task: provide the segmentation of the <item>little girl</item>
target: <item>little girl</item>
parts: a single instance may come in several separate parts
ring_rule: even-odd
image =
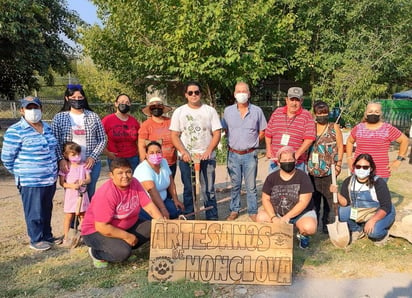
[[[71,223],[77,211],[78,205],[78,200],[80,193],[83,193],[83,199],[79,215],[79,226],[89,205],[89,199],[85,186],[91,182],[90,170],[86,169],[83,162],[81,164],[81,147],[77,143],[71,142],[64,143],[63,151],[63,155],[66,160],[68,160],[69,172],[65,173],[61,171],[59,173],[59,181],[61,186],[65,189],[64,204],[64,211],[65,215],[64,222],[64,235],[63,246],[70,246],[71,239],[68,239],[68,235]]]

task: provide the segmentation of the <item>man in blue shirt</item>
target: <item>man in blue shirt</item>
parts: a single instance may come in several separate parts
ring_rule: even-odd
[[[249,102],[250,95],[249,86],[244,82],[238,82],[235,87],[234,95],[236,103],[225,108],[223,119],[223,127],[227,133],[229,150],[228,159],[228,170],[232,185],[230,209],[231,212],[227,220],[235,220],[238,216],[240,208],[240,195],[242,180],[242,175],[244,178],[247,196],[248,214],[253,221],[256,221],[257,209],[257,192],[256,185],[257,167],[258,159],[256,150],[259,145],[260,140],[264,139],[264,131],[267,125],[265,117],[261,108]]]
[[[21,100],[21,107],[20,111],[22,115],[21,120],[8,128],[4,136],[3,149],[2,147],[1,159],[6,169],[15,176],[15,181],[21,196],[22,200],[27,230],[30,240],[30,248],[40,251],[51,249],[51,245],[59,241],[52,236],[51,221],[53,204],[52,203],[56,188],[57,172],[57,163],[56,150],[57,142],[49,126],[45,122],[41,121],[42,113],[42,106],[41,101],[37,98],[31,97],[27,97]]]

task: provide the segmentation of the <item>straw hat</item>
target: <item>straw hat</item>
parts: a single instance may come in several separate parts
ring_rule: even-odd
[[[166,113],[172,110],[172,109],[170,106],[164,105],[163,100],[158,97],[152,97],[149,101],[147,106],[145,106],[142,110],[143,113],[148,116],[152,116],[151,112],[150,111],[150,106],[157,105],[163,105],[163,113]]]

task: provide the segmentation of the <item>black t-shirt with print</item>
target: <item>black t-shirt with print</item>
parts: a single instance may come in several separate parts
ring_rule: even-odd
[[[302,171],[297,169],[293,177],[288,181],[284,181],[280,176],[280,170],[274,172],[267,177],[264,183],[262,190],[265,193],[270,196],[270,200],[273,206],[275,213],[280,216],[283,216],[289,212],[298,202],[300,194],[312,193],[314,191],[313,186],[308,175]],[[312,199],[302,213],[309,211],[314,209],[314,205]]]

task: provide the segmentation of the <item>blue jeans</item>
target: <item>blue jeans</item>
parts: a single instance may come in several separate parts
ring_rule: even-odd
[[[200,164],[200,172],[201,194],[201,198],[204,203],[204,207],[214,206],[213,208],[206,211],[206,219],[211,220],[218,220],[218,215],[217,206],[215,190],[215,173],[216,161],[213,159],[206,160],[202,160]],[[193,187],[195,186],[194,173],[194,168],[192,173],[192,168],[189,163],[179,160],[179,166],[181,173],[181,179],[183,183],[184,187],[183,195],[185,210],[185,215],[194,212],[193,199]]]
[[[42,241],[52,241],[53,235],[52,236],[51,220],[53,205],[53,199],[56,189],[56,184],[44,187],[38,187],[18,186],[22,200],[28,235],[30,239],[30,243],[33,244]]]
[[[257,196],[256,181],[258,160],[257,157],[257,151],[255,151],[242,155],[229,151],[228,156],[228,161],[227,165],[232,187],[231,192],[230,212],[239,212],[241,205],[240,196],[242,181],[242,176],[243,176],[245,184],[247,196],[247,201],[248,211],[249,215],[257,214]]]
[[[84,241],[86,245],[92,248],[92,253],[94,257],[100,260],[105,260],[109,262],[121,262],[127,260],[131,254],[132,250],[140,246],[150,240],[151,223],[148,221],[142,221],[139,219],[127,232],[133,234],[137,237],[138,241],[136,246],[132,247],[125,241],[121,239],[103,236],[101,233],[97,232],[87,235],[82,236]]]
[[[394,206],[392,204],[392,209],[390,213],[386,214],[386,215],[382,220],[377,221],[371,234],[368,235],[369,238],[379,240],[386,236],[390,227],[393,223],[395,219],[396,213]],[[349,223],[348,224],[350,232],[358,231],[362,231],[365,224],[365,222],[358,223],[350,218],[351,205],[343,207],[339,207],[339,217],[341,221]]]
[[[128,160],[131,166],[132,170],[133,173],[134,171],[138,165],[139,163],[139,156],[137,155],[135,156],[130,157],[128,158],[124,158]],[[110,167],[111,165],[112,159],[107,158],[107,161],[109,169],[110,171]]]
[[[280,164],[272,160],[269,163],[268,175],[280,169]],[[303,172],[307,173],[307,168],[305,163],[303,162],[299,163],[297,163],[295,167],[300,170],[305,171]]]
[[[169,213],[169,219],[176,219],[182,213],[180,209],[177,209],[171,197],[168,197],[163,201],[165,206]],[[139,214],[139,219],[144,220],[152,220],[152,217],[143,209],[142,208]]]
[[[91,176],[91,181],[87,186],[87,190],[89,198],[90,201],[95,192],[97,182],[100,175],[101,169],[101,161],[99,160],[97,160],[94,165],[92,169],[90,174]]]

